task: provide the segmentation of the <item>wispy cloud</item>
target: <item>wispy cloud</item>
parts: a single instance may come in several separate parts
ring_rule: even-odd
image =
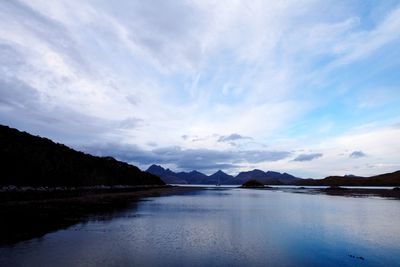
[[[335,171],[353,173],[352,167],[365,172],[394,170],[400,156],[392,150],[398,145],[399,133],[394,129],[388,130],[386,126],[400,121],[398,68],[400,64],[400,6],[395,3],[378,3],[366,6],[363,1],[342,2],[334,1],[180,1],[119,1],[115,3],[104,1],[0,1],[0,122],[78,147],[95,143],[119,143],[139,153],[138,164],[167,162],[183,169],[219,164],[239,170],[250,166],[299,172],[305,164],[320,175]],[[368,157],[361,157],[351,166],[336,154],[368,150]],[[300,151],[319,151],[323,156],[316,162],[316,153],[299,155],[297,160],[288,160],[288,151]],[[361,139],[354,139],[352,131],[371,122],[375,127],[356,134]],[[121,148],[110,146],[101,149],[103,154],[118,155]],[[155,148],[180,147],[177,151],[169,149],[172,157],[167,157]],[[376,169],[362,167],[375,162]],[[134,160],[133,154],[127,152],[127,160]],[[224,158],[225,152],[236,155]],[[211,159],[195,160],[206,155]],[[386,140],[375,140],[383,136]]]
[[[297,156],[294,160],[295,161],[301,161],[299,162],[307,161],[311,161],[318,158],[322,157],[324,155],[321,153],[311,153],[309,154],[301,154]]]
[[[221,136],[218,138],[218,142],[226,142],[242,140],[250,140],[253,138],[246,136],[244,136],[234,133],[226,136]]]

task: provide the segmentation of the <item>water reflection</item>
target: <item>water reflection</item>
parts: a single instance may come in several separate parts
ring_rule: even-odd
[[[139,203],[136,209],[129,209],[108,221],[91,221],[86,224],[79,224],[69,229],[46,235],[39,243],[37,240],[21,243],[14,247],[0,249],[0,266],[201,266],[392,266],[400,266],[400,202],[396,200],[365,198],[347,198],[325,195],[297,194],[279,191],[230,189],[222,188],[194,192],[190,194],[155,198]]]

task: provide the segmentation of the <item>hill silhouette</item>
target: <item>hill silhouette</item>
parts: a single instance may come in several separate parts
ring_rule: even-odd
[[[297,185],[324,186],[400,186],[400,171],[395,171],[397,172],[382,174],[378,175],[369,177],[363,177],[351,175],[339,176],[330,176],[323,179],[303,179],[296,182]]]
[[[31,135],[6,126],[0,125],[0,159],[1,165],[0,174],[0,185],[31,186],[35,187],[42,186],[64,186],[71,187],[105,185],[107,186],[118,185],[163,185],[164,183],[159,177],[146,172],[142,172],[138,167],[116,160],[111,157],[97,157],[74,150],[62,144],[58,144],[46,138]]]

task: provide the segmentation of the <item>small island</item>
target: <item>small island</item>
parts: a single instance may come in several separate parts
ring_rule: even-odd
[[[253,179],[247,181],[241,185],[241,188],[273,188],[269,186],[265,186],[264,184],[257,180]]]
[[[325,190],[331,191],[332,190],[348,190],[347,188],[335,185],[332,185],[324,189]]]

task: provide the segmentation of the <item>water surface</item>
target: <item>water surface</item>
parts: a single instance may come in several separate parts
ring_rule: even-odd
[[[378,198],[358,198],[322,195],[300,194],[276,190],[259,190],[228,188],[210,188],[189,194],[150,198],[112,216],[106,220],[94,220],[46,235],[41,238],[19,243],[12,247],[0,247],[0,266],[208,266],[400,266],[400,201]]]

